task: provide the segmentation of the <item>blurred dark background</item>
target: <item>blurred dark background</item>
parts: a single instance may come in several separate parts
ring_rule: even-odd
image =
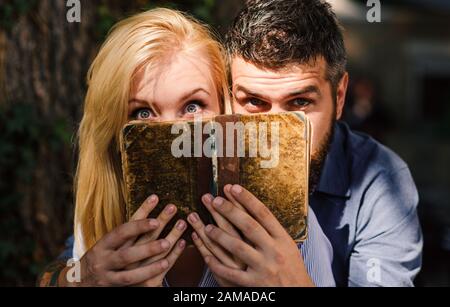
[[[73,210],[72,183],[76,159],[73,137],[81,117],[83,99],[86,91],[85,79],[88,68],[111,26],[119,20],[136,12],[159,6],[171,7],[186,11],[214,27],[219,34],[223,34],[245,0],[181,0],[177,1],[117,0],[81,0],[81,23],[69,23],[66,19],[66,0],[0,0],[0,285],[17,286],[34,285],[38,273],[61,252],[65,240],[72,232]],[[394,150],[409,164],[419,190],[420,198],[419,211],[425,238],[423,269],[416,281],[417,286],[450,286],[450,0],[399,0],[381,1],[381,23],[368,23],[366,16],[368,9],[366,0],[332,0],[332,4],[345,29],[351,81],[345,114],[345,119],[354,129],[367,132]]]

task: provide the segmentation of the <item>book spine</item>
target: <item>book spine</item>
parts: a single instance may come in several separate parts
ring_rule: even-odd
[[[222,116],[216,117],[216,121],[222,128],[222,148],[226,149],[221,153],[221,157],[217,157],[217,171],[218,173],[216,181],[218,196],[225,197],[223,190],[224,186],[228,184],[240,184],[240,159],[238,155],[237,144],[238,135],[235,129],[231,135],[227,129],[227,123],[230,127],[241,120],[239,115],[229,115],[227,116]],[[233,143],[232,150],[227,146]],[[232,140],[229,140],[228,137],[232,137]]]

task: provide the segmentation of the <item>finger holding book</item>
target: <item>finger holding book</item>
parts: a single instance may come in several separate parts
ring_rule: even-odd
[[[167,264],[164,268],[150,278],[142,280],[138,283],[131,285],[141,287],[158,287],[162,286],[164,278],[168,272],[174,265],[186,247],[186,241],[181,239],[180,239],[187,226],[186,221],[180,220],[163,241],[167,243],[169,247],[161,253],[158,253],[154,256],[134,263],[126,268],[130,270],[134,269],[150,267],[162,261]],[[150,243],[139,243],[139,240],[136,244],[144,248],[157,241],[150,241]]]
[[[157,205],[159,201],[157,196],[156,195],[152,195],[148,198],[144,201],[144,202],[133,215],[130,220],[131,221],[136,221],[144,219],[147,219],[149,215],[152,211]],[[122,247],[123,248],[129,247],[135,243],[138,238],[134,237],[126,242]],[[157,223],[156,227],[160,227],[159,220],[156,219],[155,222],[158,222]]]
[[[196,213],[193,213],[188,216],[188,221],[194,229],[191,236],[194,244],[204,259],[210,256],[216,255],[221,262],[229,267],[239,269],[243,269],[246,267],[245,263],[222,248],[206,236],[204,223]],[[233,226],[221,215],[216,211],[212,205],[212,201],[214,198],[211,194],[207,194],[202,197],[203,203],[212,216],[218,227],[219,227],[229,234],[236,238],[241,239],[240,235]],[[218,276],[214,277],[221,287],[236,287],[236,284]]]
[[[214,257],[214,255],[208,248],[200,238],[195,231],[192,233],[192,237],[194,244],[199,251],[203,258],[204,259],[208,258],[209,257]],[[214,275],[215,280],[218,282],[221,287],[237,287],[238,285],[225,279],[220,277],[221,276]],[[237,267],[237,265],[235,266],[231,266],[233,267]]]
[[[150,266],[159,261],[167,261],[167,267],[157,275],[144,281],[134,285],[134,286],[145,287],[156,287],[161,286],[166,275],[181,255],[186,246],[186,241],[181,239],[180,239],[187,227],[186,221],[178,220],[176,224],[165,238],[164,240],[169,244],[169,248],[163,252],[131,265],[126,268],[131,269]],[[173,219],[177,211],[176,207],[170,203],[157,217],[158,227],[154,230],[141,236],[134,244],[141,246],[148,246],[149,242],[154,242],[159,236],[167,225],[168,222]],[[159,199],[157,195],[152,195],[147,200],[133,215],[131,219],[132,220],[142,219],[148,217],[152,211],[157,205],[159,203]]]
[[[250,215],[246,212],[240,209],[224,198],[220,197],[216,197],[211,204],[219,214],[220,214],[241,231],[242,235],[254,246],[261,248],[266,248],[270,241],[271,235],[269,231],[262,225]]]
[[[175,216],[177,212],[177,207],[172,204],[168,204],[161,212],[157,217],[156,219],[159,223],[159,225],[155,230],[144,235],[138,240],[139,243],[143,243],[152,241],[158,239],[158,238],[164,230],[167,225]],[[176,228],[176,224],[173,228],[174,229]],[[146,215],[148,216],[151,212],[150,212]]]
[[[178,240],[175,245],[167,256],[162,261],[166,260],[168,263],[167,267],[160,274],[153,278],[151,278],[137,285],[137,286],[142,287],[158,287],[162,285],[164,278],[168,272],[174,265],[175,263],[181,255],[184,250],[186,246],[186,241],[182,240]],[[151,260],[147,260],[140,266],[147,266],[153,264],[145,264],[153,262]],[[157,263],[156,259],[153,263]]]
[[[214,220],[220,228],[221,228],[229,233],[229,234],[238,238],[240,238],[240,235],[233,225],[225,218],[215,210],[213,206],[212,207],[212,202],[214,198],[211,194],[207,194],[202,197],[202,202],[212,216]],[[242,206],[240,207],[244,210],[245,210]]]
[[[186,244],[185,240],[180,239],[183,234],[187,228],[187,223],[183,220],[179,220],[170,232],[164,239],[169,243],[170,247],[168,250],[160,254],[154,256],[142,262],[140,265],[147,265],[153,262],[166,258],[172,251],[178,247],[185,248]],[[148,243],[140,243],[144,245]]]
[[[231,267],[237,268],[241,267],[241,263],[235,260],[232,255],[229,254],[226,250],[221,247],[216,243],[208,238],[205,232],[205,226],[203,222],[200,218],[197,213],[193,213],[189,215],[188,220],[194,230],[192,234],[192,238],[195,244],[201,253],[205,251],[204,248],[215,254],[222,262]],[[202,245],[202,250],[198,247]],[[201,240],[201,245],[199,244]]]
[[[167,258],[170,252],[169,269],[171,268],[187,243],[183,240],[178,241],[186,229],[187,224],[184,220],[179,220],[170,232],[164,239],[169,245],[169,248],[162,253],[156,254],[154,256],[139,262],[134,263],[128,266],[127,269],[133,269],[140,266],[145,266],[162,259]],[[169,222],[175,215],[177,208],[173,205],[168,205],[158,216],[155,220],[158,224],[157,228],[133,240],[129,240],[122,248],[128,247],[132,245],[143,246],[148,246],[148,244],[155,241]],[[157,206],[159,199],[157,195],[151,195],[132,216],[131,221],[143,219],[147,218],[155,207]]]

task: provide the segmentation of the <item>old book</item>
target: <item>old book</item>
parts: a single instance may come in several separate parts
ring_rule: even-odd
[[[158,123],[137,121],[129,123],[124,127],[121,141],[122,163],[126,192],[127,214],[129,219],[148,196],[155,193],[160,197],[160,203],[150,216],[155,218],[167,204],[175,204],[178,209],[177,215],[166,228],[162,235],[166,235],[178,219],[184,219],[192,212],[197,212],[205,223],[214,223],[213,219],[201,202],[201,196],[207,193],[223,196],[223,187],[227,184],[239,184],[249,190],[269,208],[296,242],[304,241],[307,234],[308,183],[311,139],[311,126],[307,117],[301,112],[290,112],[278,114],[237,115],[222,115],[200,121],[182,122],[162,122]],[[183,238],[191,245],[191,228],[187,230]]]

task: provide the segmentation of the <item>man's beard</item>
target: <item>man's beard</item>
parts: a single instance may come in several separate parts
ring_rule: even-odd
[[[316,150],[312,155],[310,165],[309,190],[310,196],[314,192],[318,185],[320,180],[323,169],[324,164],[330,148],[331,143],[333,139],[334,131],[336,120],[335,111],[332,118],[327,132],[319,145]]]

